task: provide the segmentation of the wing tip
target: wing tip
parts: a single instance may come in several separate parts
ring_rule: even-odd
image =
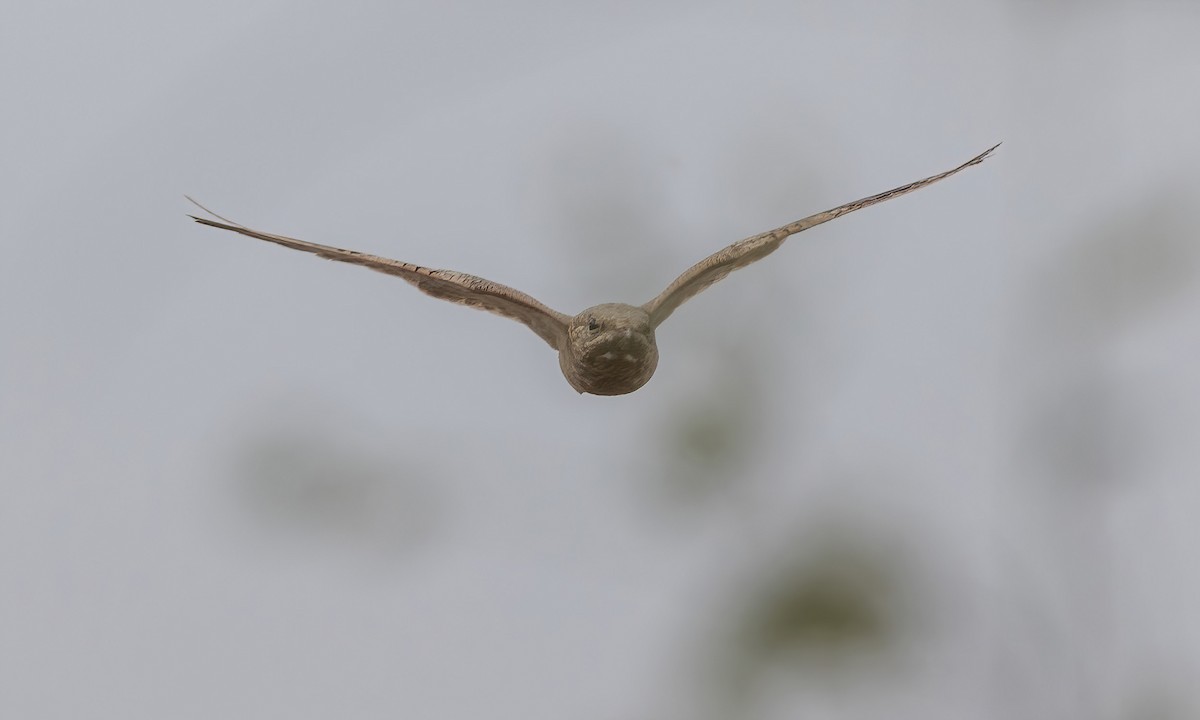
[[[210,219],[194,215],[188,214],[187,216],[197,223],[208,226],[226,229],[230,229],[230,226],[218,222]]]
[[[1003,140],[994,145],[970,160],[962,167],[965,167],[981,163],[992,155],[1003,143]]]
[[[223,222],[219,223],[212,220],[190,214],[186,215],[199,223],[215,227],[230,229],[244,228],[244,226],[223,216],[211,210],[187,194],[184,194],[184,198],[200,209],[205,213]]]

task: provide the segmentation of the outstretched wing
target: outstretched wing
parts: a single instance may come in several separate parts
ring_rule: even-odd
[[[897,197],[937,182],[986,159],[1000,145],[998,144],[954,169],[935,175],[813,215],[776,229],[738,241],[697,263],[678,277],[658,296],[643,306],[655,326],[659,325],[687,300],[731,273],[764,257],[778,248],[787,237],[854,211]]]
[[[402,278],[427,294],[440,299],[485,310],[520,321],[529,327],[557,351],[560,346],[560,340],[565,337],[570,318],[549,308],[531,297],[512,288],[471,275],[447,270],[431,269],[404,262],[253,230],[215,214],[190,198],[186,198],[223,222],[191,215],[196,222],[310,253],[328,259],[355,264]]]

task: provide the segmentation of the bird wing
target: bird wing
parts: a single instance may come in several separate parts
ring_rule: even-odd
[[[328,259],[355,264],[402,278],[427,294],[440,299],[489,311],[524,323],[557,351],[560,346],[560,342],[566,335],[569,317],[549,308],[533,298],[512,288],[476,276],[448,270],[432,269],[408,263],[349,250],[304,241],[280,235],[256,231],[217,215],[192,199],[187,199],[221,221],[190,215],[196,222],[310,253]]]
[[[942,180],[986,159],[1000,145],[998,144],[956,168],[813,215],[773,230],[738,241],[704,259],[681,274],[657,297],[642,306],[650,316],[654,326],[659,325],[687,300],[731,273],[764,257],[778,248],[789,236],[855,211],[905,194]]]

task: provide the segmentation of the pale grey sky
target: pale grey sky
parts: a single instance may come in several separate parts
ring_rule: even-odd
[[[1195,708],[1200,655],[1199,601],[1197,299],[1200,11],[1187,3],[930,2],[578,3],[25,3],[6,9],[0,28],[0,243],[0,656],[0,716],[28,718],[580,718],[1124,718],[1151,708]],[[482,276],[517,287],[565,313],[602,301],[646,301],[688,265],[730,241],[953,166],[1003,139],[996,158],[934,187],[815,229],[688,303],[659,331],[660,371],[642,391],[615,399],[575,395],[543,342],[519,324],[429,299],[398,280],[190,224],[184,192],[252,227]],[[879,595],[885,650],[856,650],[836,672],[764,661],[733,689],[711,678],[754,665],[728,636],[779,568],[811,561],[845,539],[895,576]]]

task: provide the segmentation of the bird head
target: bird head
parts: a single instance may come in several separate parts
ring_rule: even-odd
[[[625,360],[626,355],[632,356],[629,360],[644,357],[654,345],[654,331],[649,316],[642,308],[618,303],[598,305],[587,309],[573,317],[568,328],[568,342],[571,353],[577,361],[588,363],[604,360]]]

